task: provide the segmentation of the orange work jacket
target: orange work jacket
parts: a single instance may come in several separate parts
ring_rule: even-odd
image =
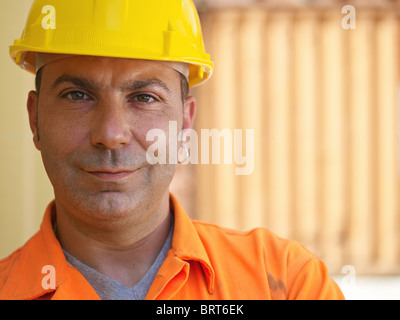
[[[148,292],[146,299],[200,300],[205,299],[243,300],[252,299],[344,299],[343,295],[336,283],[329,276],[326,266],[315,256],[297,242],[282,239],[266,229],[257,229],[247,232],[239,232],[223,228],[207,223],[192,221],[175,198],[171,194],[171,203],[175,217],[175,224],[171,250],[168,254]],[[67,263],[61,247],[53,231],[53,224],[56,218],[55,205],[53,201],[47,208],[39,231],[21,248],[0,262],[0,299],[48,299],[73,300],[101,299],[79,271]],[[53,270],[54,286],[43,285],[44,280],[49,274],[49,270]]]

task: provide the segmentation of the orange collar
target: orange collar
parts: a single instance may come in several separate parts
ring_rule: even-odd
[[[215,273],[207,253],[197,231],[194,226],[193,223],[185,211],[176,198],[170,193],[170,207],[174,210],[175,222],[175,226],[172,244],[173,253],[180,259],[186,261],[195,261],[200,262],[208,285],[208,290],[211,295],[214,289]]]
[[[67,264],[60,244],[55,236],[52,226],[52,219],[54,223],[56,216],[54,200],[47,208],[39,231],[21,248],[17,252],[17,257],[15,253],[6,259],[16,258],[13,265],[1,294],[0,298],[5,297],[6,299],[19,300],[28,300],[37,298],[55,290],[53,289],[44,289],[42,285],[42,279],[46,276],[46,272],[42,273],[43,267],[49,265],[54,267],[56,271],[56,286],[58,287],[67,266]]]

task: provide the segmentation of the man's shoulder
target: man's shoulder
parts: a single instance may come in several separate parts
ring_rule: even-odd
[[[18,261],[20,257],[22,249],[21,247],[13,252],[8,256],[0,260],[0,291],[1,293],[2,289],[7,281],[9,275],[14,266]]]
[[[316,257],[313,253],[304,247],[300,242],[286,238],[280,237],[269,229],[260,227],[251,229],[247,231],[242,231],[224,227],[214,224],[194,220],[193,224],[200,238],[207,250],[214,248],[218,248],[215,250],[222,250],[235,251],[236,254],[242,254],[258,256],[262,255],[270,259],[277,260],[277,259],[294,262],[303,263]]]
[[[10,291],[13,295],[13,291],[16,286],[20,286],[28,279],[30,279],[31,272],[37,273],[37,266],[35,263],[39,258],[44,248],[38,244],[41,244],[41,238],[40,231],[38,231],[19,248],[6,257],[0,260],[0,300],[10,296]]]
[[[268,238],[272,240],[286,240],[281,238],[280,238],[274,233],[268,229],[259,227],[247,230],[243,230],[226,227],[217,224],[196,220],[192,220],[193,224],[198,232],[200,234],[205,233],[210,235],[229,239],[233,240],[236,239],[240,240],[249,239],[254,239],[258,237],[264,237]]]
[[[212,265],[225,279],[233,279],[243,287],[253,287],[261,288],[259,293],[261,297],[264,292],[271,292],[271,297],[277,299],[300,296],[301,291],[301,283],[307,281],[321,286],[326,285],[334,287],[331,292],[339,292],[329,278],[325,266],[319,258],[297,241],[281,237],[266,228],[255,228],[248,231],[239,231],[204,222],[193,221],[194,226]],[[323,297],[313,291],[316,297]],[[267,287],[260,285],[265,283]]]

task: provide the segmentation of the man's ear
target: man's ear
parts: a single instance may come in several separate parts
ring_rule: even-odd
[[[29,117],[29,122],[31,130],[33,134],[33,141],[37,149],[40,150],[38,122],[38,101],[39,97],[37,92],[35,91],[30,91],[28,95],[27,106],[28,113]]]
[[[195,117],[196,111],[196,100],[193,96],[188,96],[185,101],[184,105],[183,124],[183,129],[192,129]]]

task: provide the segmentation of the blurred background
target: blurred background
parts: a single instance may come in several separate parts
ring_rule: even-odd
[[[198,101],[196,129],[253,129],[255,133],[254,173],[247,176],[235,176],[236,165],[188,165],[179,167],[172,188],[192,218],[242,230],[258,227],[268,228],[280,236],[299,241],[323,260],[349,299],[400,299],[400,172],[399,25],[400,1],[258,0],[197,0],[196,4],[201,17],[206,47],[215,63],[214,77],[204,85],[191,91]],[[0,259],[11,253],[38,230],[46,205],[54,198],[38,152],[33,147],[26,109],[27,93],[34,88],[34,77],[18,69],[9,58],[8,47],[21,34],[32,0],[2,0],[0,4],[0,87],[3,106],[0,110],[0,178]],[[344,29],[342,22],[350,12],[342,13],[344,5],[353,5],[356,13],[355,29]]]

